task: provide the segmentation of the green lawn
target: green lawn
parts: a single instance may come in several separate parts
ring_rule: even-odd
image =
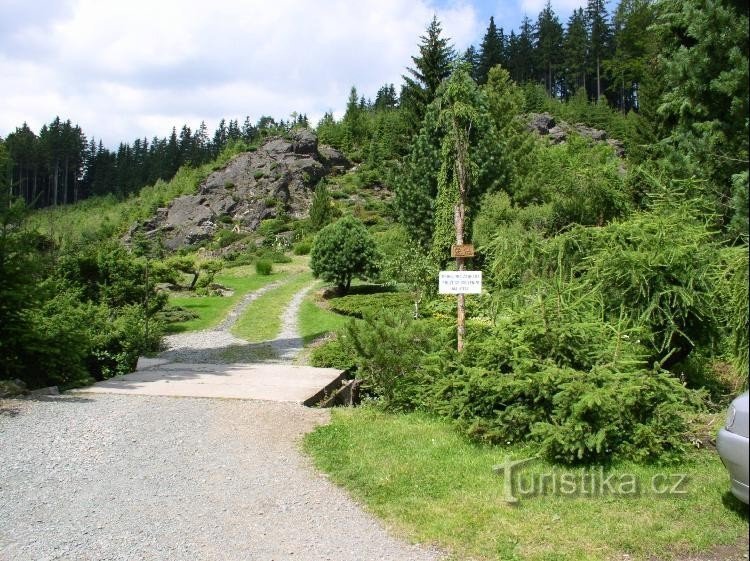
[[[233,334],[250,342],[259,342],[273,340],[281,330],[281,316],[294,294],[312,282],[312,274],[308,272],[296,272],[281,286],[267,292],[252,302],[231,330]]]
[[[257,275],[253,266],[244,266],[223,270],[215,276],[215,281],[234,290],[234,294],[228,297],[216,296],[170,296],[169,305],[182,307],[199,315],[197,319],[169,324],[166,329],[173,333],[208,329],[218,324],[235,304],[247,293],[258,289],[270,283],[288,278],[290,273],[286,271],[276,271],[268,276]]]
[[[330,332],[334,332],[344,328],[351,318],[344,316],[321,307],[318,302],[320,296],[316,293],[311,293],[305,299],[300,309],[299,318],[299,328],[306,345]]]
[[[303,447],[312,455],[317,466],[404,535],[416,541],[439,544],[459,558],[533,561],[622,559],[625,553],[633,560],[670,559],[721,544],[733,544],[748,532],[748,509],[729,495],[727,475],[715,451],[698,451],[683,464],[665,467],[624,464],[613,467],[611,471],[564,469],[537,459],[519,469],[526,481],[547,481],[547,491],[533,495],[522,495],[514,506],[506,501],[502,477],[492,471],[507,458],[520,459],[534,456],[534,449],[518,447],[501,448],[475,445],[454,431],[448,423],[417,414],[387,414],[370,407],[334,410],[331,423],[306,436]],[[551,481],[561,482],[563,474],[575,481],[576,496],[550,491]],[[615,493],[601,492],[601,481],[613,474]],[[678,495],[659,493],[677,483],[684,473],[685,479],[677,488]]]

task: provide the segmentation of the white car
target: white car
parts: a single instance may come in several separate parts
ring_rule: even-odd
[[[749,393],[746,391],[734,400],[729,407],[725,427],[720,430],[717,439],[717,449],[722,461],[729,472],[731,492],[741,501],[748,505],[749,463],[749,448],[748,444],[749,430]]]

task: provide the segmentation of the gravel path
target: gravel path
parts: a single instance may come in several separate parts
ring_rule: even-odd
[[[273,341],[258,343],[250,343],[231,334],[230,330],[251,303],[261,295],[282,285],[282,281],[277,281],[247,295],[230,311],[225,319],[214,329],[169,335],[163,338],[166,349],[158,357],[177,362],[200,363],[250,363],[257,362],[292,363],[303,348],[303,341],[297,329],[297,316],[304,297],[314,285],[313,283],[296,293],[282,315],[282,325],[280,334]]]
[[[297,356],[304,348],[304,342],[298,330],[298,318],[299,310],[305,297],[316,284],[312,283],[296,293],[282,314],[282,328],[280,333],[276,339],[271,342],[271,346],[278,355],[280,362],[291,362],[295,360]]]
[[[0,558],[4,561],[48,560],[255,561],[317,560],[415,561],[440,559],[440,553],[429,548],[408,545],[390,536],[376,519],[362,511],[344,492],[319,475],[298,451],[300,435],[328,419],[328,412],[290,404],[254,401],[99,395],[89,398],[63,396],[34,400],[0,401]]]

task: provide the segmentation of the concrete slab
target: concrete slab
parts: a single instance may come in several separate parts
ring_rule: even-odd
[[[336,369],[278,364],[202,364],[168,363],[153,366],[147,369],[99,382],[90,387],[72,390],[76,393],[106,393],[161,396],[248,399],[301,403],[310,406],[340,387],[344,372]]]

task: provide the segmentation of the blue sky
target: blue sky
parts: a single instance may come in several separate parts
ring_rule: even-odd
[[[25,121],[35,131],[58,115],[80,125],[88,136],[100,139],[109,147],[141,137],[168,136],[172,127],[187,124],[195,129],[203,119],[212,131],[221,118],[244,120],[247,114],[255,122],[262,114],[285,119],[294,111],[307,114],[314,123],[328,110],[340,117],[351,85],[370,98],[384,82],[398,84],[432,15],[436,14],[458,50],[480,42],[491,15],[506,32],[517,29],[525,13],[534,21],[546,0],[313,0],[128,0],[0,0],[0,136],[6,136]],[[553,0],[551,5],[563,23],[584,0]]]

